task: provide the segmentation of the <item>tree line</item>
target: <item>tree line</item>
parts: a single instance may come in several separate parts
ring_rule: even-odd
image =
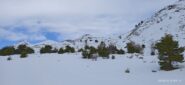
[[[184,59],[183,55],[184,49],[185,51],[184,47],[179,47],[179,43],[173,39],[173,36],[169,34],[167,34],[158,41],[155,43],[151,45],[151,55],[155,55],[156,54],[155,50],[157,50],[158,57],[159,61],[160,69],[163,70],[171,70],[179,68],[173,65],[173,63],[182,63]],[[75,48],[70,46],[67,46],[59,48],[60,49],[54,48],[50,45],[46,45],[40,49],[40,53],[42,54],[47,53],[59,53],[57,54],[70,53],[81,52],[82,54],[82,58],[87,59],[92,59],[94,56],[95,53],[98,57],[101,57],[105,59],[110,57],[110,54],[125,54],[125,51],[122,49],[118,49],[115,45],[111,44],[110,45],[106,45],[105,42],[101,42],[98,46],[97,48],[96,48],[92,46],[85,45],[85,47],[80,49],[77,51],[75,51]],[[34,53],[34,50],[26,45],[20,45],[16,48],[13,46],[8,46],[1,49],[0,50],[0,56],[7,56],[11,55],[20,54],[21,59],[22,58],[27,57],[28,54],[30,54]],[[126,44],[127,53],[133,54],[132,53],[144,54],[143,53],[145,46],[144,44],[141,45],[136,43],[132,41]]]

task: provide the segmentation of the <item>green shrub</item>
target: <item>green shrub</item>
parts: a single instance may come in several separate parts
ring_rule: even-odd
[[[98,52],[99,56],[103,57],[104,58],[109,58],[109,53],[110,55],[109,50],[106,46],[104,42],[101,42],[99,46],[98,47]]]
[[[8,46],[3,48],[0,50],[0,55],[2,56],[6,56],[15,54],[15,48],[12,46]]]
[[[52,53],[52,46],[50,45],[45,45],[45,47],[43,47],[40,49],[40,53]]]
[[[70,53],[74,53],[75,51],[76,50],[72,47],[68,46],[65,47],[65,52]]]
[[[142,54],[143,50],[142,46],[138,45],[137,45],[133,42],[129,42],[131,43],[127,43],[127,49],[128,53],[138,53]]]
[[[121,49],[119,50],[118,50],[117,54],[125,54],[125,51]]]
[[[25,45],[19,45],[15,52],[15,54],[20,54],[24,51],[29,54],[35,53],[34,52],[34,50],[32,48],[28,47]]]
[[[24,51],[22,52],[21,53],[20,58],[26,58],[27,57],[27,53],[28,52]]]
[[[86,59],[90,59],[91,58],[91,54],[86,50],[83,50],[82,53],[83,58],[82,56],[82,58]]]
[[[87,59],[91,59],[93,54],[97,53],[97,49],[94,47],[92,46],[88,47],[90,46],[85,46],[84,51],[83,49],[82,54],[83,58]]]

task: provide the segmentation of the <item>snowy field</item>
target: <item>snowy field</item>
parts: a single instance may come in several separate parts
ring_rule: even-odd
[[[21,59],[20,60],[19,55],[11,56],[13,60],[9,61],[8,62],[7,57],[1,56],[0,57],[0,85],[185,85],[185,68],[172,71],[159,71],[159,66],[157,62],[157,58],[154,56],[148,56],[143,58],[143,59],[135,56],[131,58],[128,58],[132,55],[116,55],[116,59],[112,60],[113,59],[104,59],[98,58],[98,60],[96,61],[82,59],[80,53],[76,53],[74,54],[65,54],[61,55],[57,54],[42,54],[44,55],[37,54],[28,55],[30,56],[27,58]],[[125,70],[128,68],[130,71],[130,73],[126,73]],[[183,63],[182,66],[185,66],[185,63]],[[158,72],[152,72],[152,70],[156,71]]]

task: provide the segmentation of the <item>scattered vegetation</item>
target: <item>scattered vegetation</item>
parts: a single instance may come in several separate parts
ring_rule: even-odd
[[[110,50],[107,48],[105,43],[103,42],[101,42],[97,49],[95,47],[91,46],[86,46],[88,45],[85,46],[83,52],[82,50],[82,54],[83,58],[91,59],[98,56],[105,58],[109,58]]]
[[[58,53],[58,49],[56,48],[54,48],[50,45],[46,45],[40,49],[40,53],[42,54],[47,53]]]
[[[91,59],[98,56],[103,58],[108,59],[110,54],[125,54],[125,51],[121,49],[119,50],[118,51],[117,47],[112,44],[108,46],[105,46],[107,45],[103,42],[101,42],[100,45],[99,44],[97,48],[94,48],[96,47],[86,45],[83,50],[82,48],[81,51],[82,49],[82,54],[83,58],[90,59]],[[112,57],[112,59],[115,59],[115,57]]]
[[[27,57],[27,53],[28,54],[34,53],[34,50],[31,48],[25,45],[19,45],[16,50],[14,47],[15,46],[9,46],[5,47],[0,50],[0,55],[3,56],[7,56],[16,54],[20,54],[21,59],[23,57]],[[11,58],[6,59],[9,60],[11,60]]]

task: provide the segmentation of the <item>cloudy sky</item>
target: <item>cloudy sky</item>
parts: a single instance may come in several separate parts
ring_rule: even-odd
[[[122,34],[127,32],[132,29],[133,29],[134,25],[138,23],[138,22],[147,18],[154,14],[155,12],[168,5],[173,3],[178,0],[0,0],[0,47],[11,44],[23,40],[27,40],[34,43],[35,42],[46,40],[50,39],[51,40],[61,41],[67,39],[74,39],[85,34],[92,34],[96,36],[106,36],[116,34]]]

